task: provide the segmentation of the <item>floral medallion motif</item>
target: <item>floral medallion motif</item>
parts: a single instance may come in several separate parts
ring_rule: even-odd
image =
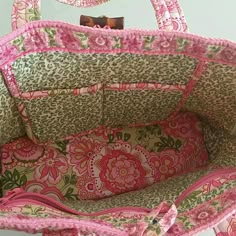
[[[60,182],[64,174],[67,173],[68,167],[68,163],[64,156],[60,154],[57,150],[49,149],[47,149],[44,155],[44,157],[39,160],[36,165],[35,170],[34,176],[36,180],[40,182],[44,182],[52,184],[56,184]]]

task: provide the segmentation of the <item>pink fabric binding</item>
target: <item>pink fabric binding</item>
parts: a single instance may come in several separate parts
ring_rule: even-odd
[[[158,25],[160,30],[171,31],[179,31],[186,32],[188,29],[184,16],[183,12],[177,0],[151,0],[155,13],[157,20]],[[12,16],[12,29],[15,30],[18,28],[31,21],[38,20],[40,13],[40,0],[15,0],[13,5]],[[79,7],[88,7],[95,6],[99,4],[103,3],[110,0],[56,0],[64,3],[71,5]]]

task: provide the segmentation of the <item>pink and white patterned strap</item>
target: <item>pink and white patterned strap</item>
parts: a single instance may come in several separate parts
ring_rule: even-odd
[[[19,28],[25,24],[32,21],[40,20],[41,17],[40,12],[40,0],[15,0],[13,4],[12,15],[12,29],[15,30]]]
[[[160,30],[169,31],[180,31],[184,32],[188,31],[188,29],[184,16],[183,12],[177,0],[151,0],[152,4],[154,8],[157,20],[158,25]],[[28,22],[40,19],[40,0],[15,0],[13,5],[12,16],[12,29],[15,30],[19,28]],[[88,7],[95,6],[111,0],[56,0],[67,4],[79,7]]]

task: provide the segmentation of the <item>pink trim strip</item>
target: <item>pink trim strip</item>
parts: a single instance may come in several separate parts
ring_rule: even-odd
[[[103,86],[100,83],[98,84],[88,87],[77,89],[78,88],[72,89],[57,89],[40,91],[26,92],[21,93],[19,96],[20,97],[29,100],[34,99],[51,96],[60,95],[68,95],[70,94],[76,96],[80,96],[88,94],[94,94],[101,90]]]
[[[171,38],[175,37],[187,39],[197,42],[205,43],[210,44],[214,44],[217,46],[221,46],[232,47],[236,48],[236,43],[232,41],[212,38],[205,37],[193,34],[181,32],[168,32],[161,30],[153,30],[133,29],[117,30],[98,28],[100,29],[76,25],[58,21],[51,21],[39,20],[41,21],[30,22],[26,24],[22,27],[11,33],[1,38],[0,42],[0,46],[1,46],[21,35],[33,29],[37,29],[51,27],[64,29],[81,32],[82,33],[90,33],[107,36],[113,36],[128,37],[134,34],[141,36],[163,36],[167,38]]]
[[[219,214],[211,221],[210,222],[206,222],[206,224],[204,224],[193,229],[188,231],[189,232],[184,233],[183,236],[190,236],[195,235],[208,229],[211,229],[216,226],[221,222],[224,220],[225,220],[231,216],[236,213],[236,203],[235,203],[231,205],[231,206],[224,210]],[[221,194],[224,195],[225,193]],[[214,200],[213,198],[212,202]],[[211,202],[210,200],[209,202]]]
[[[14,97],[18,97],[29,100],[34,99],[36,99],[50,96],[61,95],[71,94],[72,95],[77,96],[89,94],[94,94],[101,90],[103,87],[101,83],[88,87],[77,89],[56,89],[40,91],[24,92],[19,92],[19,90],[16,94],[14,90],[12,87],[11,92]],[[122,83],[120,84],[113,84],[105,87],[104,89],[107,90],[121,91],[134,90],[162,90],[167,92],[176,91],[184,91],[186,86],[182,85],[170,85],[154,83],[136,83],[128,84]],[[11,80],[13,80],[13,76],[12,75]],[[15,83],[17,83],[15,78]]]
[[[110,226],[103,225],[100,223],[96,223],[92,221],[84,220],[73,219],[63,218],[43,218],[45,219],[40,218],[20,219],[16,216],[11,216],[13,217],[1,218],[0,219],[0,224],[2,229],[2,227],[10,229],[18,230],[31,233],[37,233],[41,231],[43,229],[51,228],[55,228],[59,230],[62,230],[67,228],[72,229],[77,229],[81,231],[85,230],[85,233],[88,229],[95,232],[99,233],[100,235],[119,236],[128,236],[128,233],[117,229]]]
[[[136,37],[143,36],[156,36],[163,37],[169,39],[176,40],[175,37],[181,39],[192,40],[192,43],[200,46],[201,44],[206,46],[208,45],[214,47],[226,47],[227,50],[236,50],[236,44],[229,41],[223,40],[219,40],[209,39],[193,35],[175,32],[176,33],[158,31],[132,30],[126,30],[122,31],[120,30],[114,31],[107,29],[98,29],[80,26],[76,26],[58,22],[47,22],[42,21],[31,23],[11,34],[2,38],[0,41],[0,45],[4,48],[1,49],[5,52],[4,50],[9,51],[8,47],[13,45],[5,45],[11,40],[23,33],[26,33],[33,29],[41,31],[40,30],[41,27],[58,27],[62,30],[72,30],[83,33],[93,34],[97,34],[98,36],[111,37],[115,36],[126,37],[131,37],[131,35],[136,34]],[[113,49],[105,50],[91,49],[87,50],[79,49],[73,52],[88,53],[131,53],[153,55],[170,54],[191,56],[192,57],[207,61],[214,61],[226,64],[236,65],[236,61],[231,58],[223,60],[216,55],[212,57],[208,57],[206,53],[205,54],[193,52],[183,51],[179,52],[175,50],[175,48],[170,49],[170,51],[163,51],[163,52],[152,50],[153,51],[141,49],[136,48],[131,50],[121,48],[123,49]],[[18,55],[11,54],[7,61],[3,59],[2,64],[3,65],[13,60],[14,60],[20,56],[25,55],[30,52],[40,52],[40,50],[30,50],[27,52],[21,53],[20,51]],[[48,48],[48,45],[45,45],[46,50],[61,50],[61,47],[53,48],[55,47]],[[62,48],[66,51],[68,49]],[[69,50],[72,52],[74,50]]]
[[[60,211],[71,214],[75,215],[88,216],[98,216],[115,213],[120,212],[130,212],[143,213],[147,213],[151,212],[151,209],[142,207],[118,207],[100,211],[98,212],[90,213],[86,213],[74,210],[55,200],[51,198],[38,193],[29,193],[19,188],[9,191],[6,195],[6,196],[0,199],[0,209],[3,209],[12,206],[12,207],[26,204],[31,203],[38,205],[43,205],[47,207],[53,208]]]
[[[236,173],[236,168],[224,168],[226,169],[215,170],[214,172],[207,175],[196,182],[187,189],[176,199],[175,204],[177,207],[181,203],[184,198],[185,198],[192,192],[196,189],[200,187],[203,183],[209,182],[215,178],[218,177],[218,178],[222,178]]]
[[[145,221],[146,217],[155,219],[161,214],[161,218],[158,223],[160,226],[160,228],[163,235],[174,223],[177,216],[177,210],[175,205],[166,203],[168,202],[163,202],[156,207],[152,209],[147,209],[132,207],[125,207],[110,209],[102,211],[96,213],[88,214],[75,211],[61,204],[56,201],[37,193],[26,193],[20,189],[16,189],[8,192],[6,197],[0,199],[2,205],[1,209],[4,210],[5,206],[9,211],[9,207],[15,207],[27,204],[35,204],[40,206],[42,205],[50,208],[54,208],[60,212],[78,215],[87,216],[97,216],[118,213],[123,213],[127,211],[129,214],[131,213],[135,214],[132,216],[140,215],[141,213],[142,218],[136,224],[134,230],[135,235],[144,235],[140,233],[140,229],[143,233],[149,226],[149,223]],[[84,221],[90,223],[88,224],[93,224],[93,220],[82,220],[82,219],[78,221]],[[129,229],[124,232],[130,233],[131,228],[126,228]],[[98,225],[103,226],[102,222]],[[97,230],[99,231],[101,227]],[[112,231],[112,226],[110,230]],[[133,226],[133,224],[130,225]]]
[[[131,90],[156,90],[173,91],[184,91],[186,87],[185,85],[172,85],[156,83],[119,83],[115,84],[112,84],[103,88],[106,90],[122,91]]]
[[[182,108],[195,87],[200,79],[201,79],[203,73],[206,68],[206,62],[202,62],[200,61],[197,66],[194,72],[193,71],[193,76],[191,80],[187,83],[186,89],[181,100],[177,106],[176,110],[167,118],[167,121],[172,119],[173,117],[177,115],[177,114]]]
[[[9,90],[12,96],[17,97],[19,97],[21,92],[20,91],[18,86],[17,81],[13,73],[11,65],[5,65],[1,70],[4,76],[4,77],[7,87]]]
[[[34,134],[32,130],[32,123],[30,119],[26,108],[24,104],[25,103],[19,103],[17,106],[18,112],[19,110],[20,117],[21,117],[23,121],[25,126],[26,132],[28,136],[33,142],[37,144],[38,143],[37,139]]]

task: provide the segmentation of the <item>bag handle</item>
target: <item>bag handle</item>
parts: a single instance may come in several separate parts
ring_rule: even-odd
[[[151,0],[155,13],[158,25],[160,30],[169,31],[180,31],[184,32],[188,31],[188,29],[183,12],[177,0]],[[13,4],[12,17],[12,29],[15,30],[19,28],[25,24],[32,21],[39,20],[41,19],[40,10],[40,0],[15,0]],[[83,7],[94,6],[111,0],[73,0],[75,1],[67,0],[57,0],[57,1],[76,6]]]

